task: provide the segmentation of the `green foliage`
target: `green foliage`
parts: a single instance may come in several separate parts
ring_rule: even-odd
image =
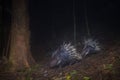
[[[75,71],[74,69],[71,73],[70,71],[70,75],[76,75],[77,73],[76,69]]]
[[[82,78],[84,79],[82,80],[91,80],[90,77],[86,76]]]
[[[71,75],[67,75],[66,78],[66,80],[71,80]]]
[[[12,66],[13,65],[12,62],[8,61],[6,64],[5,71],[10,71],[10,69]]]
[[[78,71],[74,70],[72,71],[66,75],[66,80],[78,80],[77,72]]]
[[[2,72],[6,72],[10,71],[10,69],[12,66],[12,62],[8,60],[5,56],[3,56],[1,62],[0,71]]]
[[[116,61],[115,63],[119,65],[120,63],[120,56],[116,56],[118,57],[115,57]]]
[[[104,64],[103,67],[105,70],[112,70],[113,68],[113,64]]]
[[[30,68],[26,68],[19,71],[18,71],[20,74],[25,76],[25,80],[33,80],[32,75],[38,68],[40,66],[38,65],[39,64],[35,65]]]

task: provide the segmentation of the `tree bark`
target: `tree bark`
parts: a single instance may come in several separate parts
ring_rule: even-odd
[[[13,11],[12,15],[11,32],[10,51],[9,60],[12,64],[11,70],[14,71],[22,69],[26,67],[29,68],[30,66],[31,65],[35,63],[34,59],[32,57],[30,50],[30,35],[29,24],[29,20],[26,2],[25,0],[12,0],[12,13]]]

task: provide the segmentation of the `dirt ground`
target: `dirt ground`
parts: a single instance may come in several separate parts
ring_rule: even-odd
[[[104,47],[101,51],[101,52],[87,56],[86,58],[79,62],[72,65],[69,65],[65,67],[61,68],[55,68],[53,69],[49,68],[49,63],[50,59],[48,58],[43,58],[43,60],[36,65],[34,65],[31,69],[15,72],[17,73],[0,73],[0,80],[120,80],[120,48],[120,42],[116,42],[118,43],[109,43],[109,45],[104,45]]]

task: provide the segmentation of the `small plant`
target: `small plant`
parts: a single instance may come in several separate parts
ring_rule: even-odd
[[[76,75],[77,73],[76,69],[75,71],[74,69],[71,73],[70,71],[70,75]]]
[[[33,80],[32,75],[32,74],[38,69],[39,65],[35,65],[30,68],[26,68],[19,71],[20,74],[25,76],[25,80]]]
[[[103,67],[105,70],[109,70],[109,71],[113,70],[113,64],[104,64]]]
[[[83,80],[91,80],[90,77],[85,76],[84,78],[83,76]]]
[[[78,80],[77,73],[77,72],[78,71],[74,70],[72,71],[66,75],[66,80]]]
[[[6,72],[10,71],[10,70],[12,66],[12,62],[8,60],[4,55],[3,57],[0,64],[0,72]]]
[[[71,75],[67,75],[66,78],[66,80],[71,80],[72,75],[71,77]]]

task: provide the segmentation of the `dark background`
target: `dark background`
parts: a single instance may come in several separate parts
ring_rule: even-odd
[[[50,0],[46,1],[36,0],[30,0],[29,3],[30,22],[30,25],[32,33],[32,41],[36,43],[33,44],[37,44],[42,41],[47,41],[51,40],[55,38],[60,39],[65,39],[67,38],[72,39],[73,37],[74,30],[73,15],[73,0]],[[84,12],[85,5],[86,5],[88,21],[88,25],[92,36],[108,35],[112,36],[113,35],[119,35],[119,26],[120,26],[119,22],[120,16],[119,17],[120,11],[119,12],[120,5],[119,0],[80,0],[74,0],[75,4],[75,11],[77,30],[77,34],[81,39],[82,37],[80,36],[86,36],[87,34],[85,22],[85,10]]]
[[[73,1],[74,1],[74,7],[76,19],[76,37],[77,41],[78,41],[82,40],[84,36],[87,36],[87,33],[85,21],[85,7],[87,11],[88,23],[88,28],[89,26],[91,36],[101,40],[107,39],[107,40],[111,41],[119,38],[120,30],[119,31],[120,21],[120,4],[119,0],[34,0],[29,0],[28,6],[30,19],[31,40],[31,49],[34,54],[42,53],[49,53],[49,49],[51,51],[54,47],[54,46],[59,44],[65,41],[73,41],[74,35],[74,30],[73,9]],[[11,1],[9,0],[4,0],[3,3],[4,3],[3,6],[3,21],[5,28],[7,28],[9,32],[9,30],[11,11]]]
[[[29,3],[30,24],[31,34],[32,34],[31,39],[32,48],[31,48],[33,53],[38,55],[41,53],[43,54],[50,53],[55,50],[56,46],[59,46],[62,42],[67,41],[67,42],[72,41],[73,43],[74,34],[74,30],[73,9],[73,0],[34,0],[30,0]],[[77,42],[80,42],[86,35],[87,37],[87,31],[85,21],[85,7],[87,11],[88,23],[88,28],[89,26],[91,36],[96,38],[97,39],[101,42],[104,43],[106,42],[115,40],[119,38],[120,31],[119,29],[120,23],[119,25],[120,19],[120,5],[119,0],[74,0],[74,5],[76,20],[76,38]]]

